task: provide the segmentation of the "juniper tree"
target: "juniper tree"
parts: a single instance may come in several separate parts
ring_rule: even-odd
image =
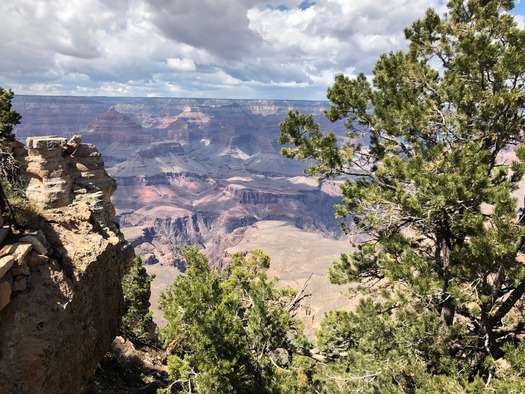
[[[336,208],[336,215],[346,219],[346,230],[362,234],[355,253],[343,255],[329,272],[334,283],[361,281],[375,297],[363,301],[354,313],[337,312],[328,316],[320,333],[320,345],[327,351],[344,351],[353,361],[348,365],[338,367],[346,377],[339,377],[339,389],[358,386],[373,391],[374,386],[410,391],[459,383],[464,387],[518,381],[524,372],[515,344],[522,341],[525,325],[521,300],[525,292],[525,230],[514,193],[525,171],[523,139],[525,64],[525,33],[508,12],[514,6],[511,0],[453,0],[448,3],[448,13],[440,17],[432,8],[404,32],[409,43],[408,50],[381,55],[370,78],[362,74],[352,77],[338,75],[326,94],[332,105],[325,116],[333,122],[344,121],[348,131],[344,138],[321,131],[311,116],[292,111],[281,125],[281,141],[284,156],[303,160],[314,159],[308,173],[325,178],[342,179],[342,204]]]
[[[15,141],[13,127],[20,123],[21,115],[13,110],[11,101],[14,95],[11,89],[7,91],[0,87],[0,225],[14,220],[13,213],[5,192],[12,192],[19,182],[18,175],[18,166],[11,152],[8,148],[8,143]]]
[[[122,281],[122,285],[124,301],[124,312],[121,324],[121,334],[125,337],[136,343],[146,344],[153,342],[152,336],[153,328],[152,312],[149,309],[150,305],[149,300],[151,293],[151,283],[155,277],[154,275],[149,275],[143,265],[141,257],[137,256],[134,261],[129,273],[124,276]]]
[[[207,258],[195,248],[189,247],[181,252],[188,268],[186,272],[177,277],[161,296],[159,306],[168,322],[167,326],[159,329],[159,336],[168,348],[168,370],[173,382],[186,392],[211,393],[233,393],[306,392],[308,381],[304,366],[300,361],[302,357],[294,355],[296,347],[302,339],[301,326],[293,316],[293,311],[301,297],[297,295],[290,289],[277,288],[275,280],[268,277],[269,257],[259,250],[254,250],[249,256],[235,255],[231,264],[225,270],[218,270],[210,267]]]

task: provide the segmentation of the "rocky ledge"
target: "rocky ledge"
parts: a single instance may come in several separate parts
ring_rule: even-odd
[[[80,393],[94,373],[97,365],[117,334],[122,307],[121,279],[131,263],[133,251],[118,230],[114,222],[114,210],[109,198],[115,189],[115,182],[106,174],[100,155],[93,146],[81,143],[77,137],[68,142],[61,138],[45,137],[36,139],[29,139],[27,156],[23,155],[18,159],[26,169],[29,182],[27,193],[33,205],[34,222],[26,229],[12,230],[0,244],[0,392],[11,393]]]

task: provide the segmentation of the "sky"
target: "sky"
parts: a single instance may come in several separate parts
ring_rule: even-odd
[[[129,96],[322,100],[326,98],[326,88],[331,85],[336,74],[354,75],[361,72],[369,75],[380,53],[407,48],[402,30],[424,14],[425,10],[431,7],[443,12],[443,0],[83,0],[1,0],[0,5],[0,87],[12,89],[17,94],[97,96]],[[522,27],[525,13],[525,0],[513,10]]]

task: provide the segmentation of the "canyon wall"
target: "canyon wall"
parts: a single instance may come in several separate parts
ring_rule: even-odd
[[[48,138],[32,138],[27,141],[28,153],[18,157],[27,177],[30,208],[22,212],[28,226],[4,232],[7,237],[1,241],[0,258],[0,393],[81,393],[95,371],[97,364],[118,332],[122,305],[121,278],[129,268],[134,254],[115,224],[115,214],[110,198],[115,189],[115,183],[105,171],[100,154],[94,146],[80,143],[80,139]]]
[[[51,98],[47,101],[40,97],[15,95],[14,108],[23,115],[22,124],[16,128],[17,137],[25,136],[29,130],[52,133],[50,126],[56,127],[61,137],[69,137],[80,132],[84,141],[95,144],[102,154],[108,171],[120,186],[112,197],[121,229],[147,264],[159,263],[169,265],[180,264],[179,250],[189,244],[203,248],[214,263],[224,257],[224,249],[239,243],[248,227],[262,220],[284,220],[301,229],[331,237],[341,237],[339,223],[334,217],[333,205],[339,202],[337,187],[328,187],[304,176],[305,164],[280,156],[279,125],[291,108],[312,114],[322,125],[342,135],[345,129],[329,123],[322,115],[328,104],[322,101],[248,100],[153,98]],[[79,116],[73,120],[71,113],[76,106]]]
[[[311,113],[324,130],[333,131],[344,139],[346,130],[343,125],[330,123],[323,115],[329,103],[320,101],[228,100],[165,98],[122,98],[94,97],[86,98],[14,96],[13,107],[23,115],[22,124],[15,129],[20,138],[35,130],[41,135],[54,134],[69,138],[78,133],[82,134],[83,141],[95,144],[101,153],[109,173],[119,185],[112,198],[121,230],[143,260],[149,272],[157,274],[152,289],[152,306],[157,324],[162,324],[162,318],[156,310],[159,295],[183,268],[179,250],[188,245],[196,245],[206,253],[212,263],[221,263],[230,258],[232,250],[262,247],[272,258],[272,273],[297,290],[307,281],[310,288],[317,293],[305,307],[302,317],[311,331],[329,307],[338,307],[341,290],[331,287],[327,279],[326,270],[342,251],[348,251],[350,246],[344,239],[333,206],[340,202],[338,184],[305,176],[303,172],[308,164],[287,159],[280,155],[279,136],[279,123],[284,120],[289,110]]]

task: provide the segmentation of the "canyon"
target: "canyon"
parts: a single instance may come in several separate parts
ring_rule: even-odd
[[[270,256],[274,262],[273,274],[286,277],[286,283],[298,289],[304,283],[306,272],[316,273],[308,285],[322,294],[329,284],[324,272],[339,253],[350,250],[350,244],[344,240],[333,206],[340,201],[338,184],[330,181],[320,182],[303,174],[307,164],[287,159],[280,155],[279,136],[279,123],[284,120],[289,109],[311,114],[325,128],[344,136],[344,127],[327,121],[323,115],[329,104],[322,101],[244,100],[157,98],[79,97],[17,96],[13,99],[13,108],[22,115],[22,122],[15,130],[18,140],[31,136],[55,135],[66,139],[80,133],[83,142],[95,145],[102,155],[107,172],[116,180],[118,187],[112,198],[120,230],[142,258],[149,270],[157,275],[153,298],[162,290],[159,284],[170,283],[176,273],[185,270],[178,252],[187,245],[197,245],[206,252],[212,264],[222,264],[236,250],[246,251],[261,222],[266,230],[257,235],[257,247],[273,251],[276,243],[281,242],[280,252]],[[296,270],[298,255],[307,263]],[[312,306],[322,316],[327,307]],[[328,253],[318,253],[322,246]],[[291,231],[294,235],[293,240],[287,236]]]

